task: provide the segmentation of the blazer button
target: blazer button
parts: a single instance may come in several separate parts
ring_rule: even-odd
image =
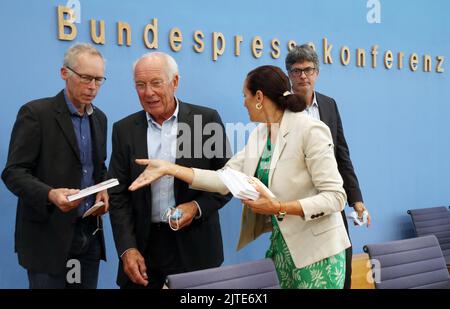
[[[324,212],[320,213],[320,216],[323,216],[324,214]]]
[[[311,215],[311,219],[317,218],[316,217],[316,215]]]

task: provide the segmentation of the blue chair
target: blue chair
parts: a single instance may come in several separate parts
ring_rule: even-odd
[[[416,235],[418,237],[432,234],[436,236],[438,240],[446,262],[446,266],[450,266],[450,216],[447,207],[440,207],[414,209],[408,210],[407,213],[411,216]]]
[[[364,246],[364,251],[369,255],[372,266],[372,272],[375,278],[375,288],[381,289],[450,289],[450,280],[446,265],[437,239],[433,234],[428,236],[368,245]]]
[[[166,283],[167,287],[171,289],[279,289],[280,287],[276,271],[272,260],[267,258],[266,259],[238,264],[219,267],[171,275],[167,276]]]

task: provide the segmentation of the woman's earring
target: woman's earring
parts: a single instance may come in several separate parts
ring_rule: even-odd
[[[262,108],[262,104],[261,103],[257,103],[255,106],[257,110],[261,110]]]

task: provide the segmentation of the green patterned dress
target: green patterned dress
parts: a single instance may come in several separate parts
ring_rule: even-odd
[[[344,285],[345,273],[345,250],[337,254],[302,268],[296,268],[279,227],[276,217],[273,215],[271,219],[273,226],[272,234],[270,238],[271,244],[266,256],[274,261],[280,283],[281,288],[287,289],[291,288],[310,289],[342,289]],[[268,177],[270,169],[270,163],[272,155],[272,149],[269,137],[265,148],[258,164],[255,176],[268,186]]]

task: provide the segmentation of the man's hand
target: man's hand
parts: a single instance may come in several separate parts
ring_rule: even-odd
[[[133,248],[127,251],[123,254],[121,258],[123,263],[124,271],[133,283],[140,285],[147,286],[148,284],[148,277],[146,272],[146,268],[145,261],[143,257],[137,249]]]
[[[185,227],[190,225],[193,220],[198,213],[198,209],[197,204],[193,201],[190,202],[178,205],[177,208],[179,208],[183,211],[183,215],[179,221],[179,229],[181,229]],[[172,226],[176,226],[176,224],[174,220],[171,221]]]
[[[371,217],[369,212],[365,207],[363,202],[355,202],[353,205],[353,207],[357,213],[359,218],[362,220],[364,211],[367,211],[367,226],[368,228],[371,223]],[[355,224],[356,226],[356,223]]]
[[[51,189],[48,194],[48,200],[53,204],[57,206],[61,211],[65,213],[71,211],[71,210],[76,208],[80,205],[83,200],[84,199],[80,199],[70,202],[68,201],[67,196],[75,194],[79,192],[79,190],[77,189],[60,188],[56,189]]]
[[[104,202],[104,205],[91,214],[94,216],[100,216],[108,212],[109,208],[109,196],[106,189],[102,191],[98,192],[96,196],[95,203],[93,204],[95,204],[101,201]]]

